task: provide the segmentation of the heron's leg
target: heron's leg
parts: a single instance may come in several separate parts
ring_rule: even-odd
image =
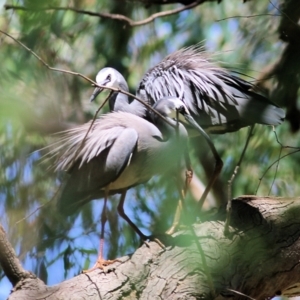
[[[226,208],[226,218],[224,230],[224,234],[227,235],[229,232],[229,226],[231,217],[232,199],[232,184],[238,172],[245,154],[247,148],[249,144],[250,139],[252,136],[254,128],[254,125],[252,125],[249,129],[249,131],[246,142],[239,160],[236,166],[235,167],[234,172],[233,172],[231,177],[228,181],[228,200]]]
[[[99,251],[98,260],[103,260],[103,255],[104,241],[104,237],[105,225],[107,221],[107,210],[106,212],[107,206],[107,197],[108,193],[109,192],[105,191],[105,195],[103,207],[100,220],[101,222],[100,242],[99,247]]]
[[[187,208],[185,204],[185,197],[188,186],[191,180],[191,177],[187,176],[185,182],[184,189],[180,188],[179,189],[180,185],[178,185],[179,191],[181,197],[182,209],[183,211],[186,215],[187,225],[191,233],[194,240],[202,262],[203,268],[207,277],[208,284],[211,292],[214,296],[215,292],[215,291],[213,282],[210,270],[208,266],[206,258],[205,253],[199,241],[199,239],[194,229],[193,225],[190,221],[187,214],[188,214]],[[187,169],[188,169],[187,173],[192,171],[190,167],[190,164],[187,164],[187,160],[186,159]]]
[[[139,236],[143,242],[144,243],[149,247],[148,243],[146,242],[148,239],[154,241],[160,246],[163,248],[164,248],[164,246],[160,240],[154,236],[147,236],[143,234],[140,230],[130,219],[126,214],[124,211],[124,204],[127,190],[126,190],[122,192],[121,196],[120,201],[117,208],[119,214],[133,229]]]
[[[183,202],[182,204],[181,196],[180,198],[177,205],[175,214],[173,222],[171,226],[166,232],[166,234],[171,235],[175,233],[180,223],[180,221],[182,209]]]
[[[215,160],[215,164],[214,171],[213,175],[209,181],[199,201],[198,202],[198,206],[200,210],[201,211],[203,204],[208,194],[216,180],[219,175],[221,171],[223,166],[223,162],[218,153],[212,141],[206,132],[199,126],[202,136],[204,137],[208,144],[214,156]]]
[[[104,267],[109,265],[112,264],[117,261],[119,262],[121,261],[117,259],[111,260],[105,260],[103,257],[104,241],[105,225],[107,221],[107,204],[108,192],[109,192],[108,188],[106,189],[105,190],[105,195],[104,202],[100,219],[101,224],[100,239],[99,249],[98,256],[97,260],[95,264],[92,268],[87,270],[83,270],[83,273],[91,272],[92,271],[99,268],[104,270]]]
[[[191,164],[189,154],[187,150],[185,153],[185,160],[187,171],[186,169],[185,176],[185,180],[184,189],[178,188],[180,196],[176,210],[173,222],[171,226],[165,233],[170,235],[174,234],[178,227],[180,223],[181,214],[183,205],[183,199],[185,199],[186,193],[193,176],[193,171],[191,167]],[[178,178],[177,177],[177,182],[178,186],[180,186],[182,180]]]
[[[126,214],[124,210],[124,204],[127,191],[128,190],[126,190],[122,192],[120,200],[118,205],[117,210],[119,214],[133,229],[139,236],[143,241],[145,241],[149,238],[147,236],[143,234],[140,230],[130,219]]]

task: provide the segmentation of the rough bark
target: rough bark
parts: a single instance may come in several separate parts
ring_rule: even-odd
[[[21,279],[15,287],[9,299],[147,299],[244,299],[248,297],[259,299],[265,299],[279,294],[290,295],[300,295],[298,284],[300,280],[299,264],[300,258],[300,198],[294,199],[272,198],[260,198],[253,196],[244,196],[233,201],[233,211],[230,237],[225,237],[223,232],[224,226],[224,210],[193,226],[202,249],[197,248],[192,232],[188,229],[177,233],[171,240],[168,246],[164,249],[154,242],[150,242],[148,247],[144,245],[131,255],[121,258],[119,262],[107,267],[105,271],[98,270],[85,274],[81,274],[60,284],[50,287],[46,286],[39,280],[32,277]],[[201,250],[205,253],[205,262],[201,257]]]
[[[6,234],[4,229],[0,224],[0,264],[4,272],[12,284],[14,286],[26,278],[30,278],[30,277],[34,278],[37,277],[25,270],[24,270],[19,261],[14,250],[8,240],[7,241]]]

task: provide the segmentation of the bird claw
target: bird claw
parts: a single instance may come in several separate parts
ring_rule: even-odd
[[[95,264],[92,268],[85,270],[82,271],[83,274],[88,273],[93,271],[97,269],[105,270],[104,269],[104,267],[106,267],[116,262],[121,262],[119,263],[123,262],[118,259],[108,260],[106,260],[102,258],[98,258]]]
[[[150,236],[143,236],[141,237],[142,241],[142,244],[145,244],[149,249],[150,247],[150,246],[148,242],[146,241],[153,241],[160,245],[163,249],[164,247],[164,245],[158,240],[160,239],[158,239],[152,235],[148,235]]]
[[[165,249],[165,245],[158,239],[159,238],[153,237],[153,241],[157,243],[162,249]]]
[[[167,233],[163,233],[161,234],[157,234],[144,237],[147,238],[142,242],[148,247],[150,247],[146,240],[152,241],[156,243],[163,249],[165,249],[168,245],[172,244],[171,240],[174,238],[169,234]]]
[[[175,223],[173,223],[171,227],[164,233],[168,235],[173,235],[176,231],[179,225],[179,222]]]

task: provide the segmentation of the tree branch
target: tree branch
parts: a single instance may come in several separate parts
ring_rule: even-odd
[[[177,14],[183,11],[191,9],[207,1],[208,0],[198,0],[182,7],[171,10],[156,13],[143,20],[135,21],[128,17],[120,14],[101,13],[84,10],[77,9],[73,7],[61,7],[51,6],[43,8],[44,7],[34,8],[15,5],[6,5],[3,7],[7,10],[12,9],[16,10],[31,11],[47,11],[51,10],[58,11],[70,11],[91,16],[96,17],[111,19],[127,23],[128,25],[133,27],[147,24],[153,22],[155,19],[172,15]]]
[[[24,270],[20,263],[12,246],[7,239],[5,231],[1,224],[0,225],[0,264],[5,274],[8,278],[12,285],[14,286],[19,282],[27,278],[37,278],[33,274],[29,272]]]
[[[122,298],[155,299],[225,299],[232,298],[236,300],[272,298],[276,295],[295,296],[300,294],[300,250],[300,198],[291,199],[249,196],[244,196],[232,201],[231,239],[223,235],[225,212],[224,208],[217,214],[200,224],[194,225],[197,237],[203,249],[213,281],[215,297],[209,287],[207,275],[194,240],[189,231],[182,231],[175,234],[166,248],[162,250],[156,243],[150,242],[148,247],[144,245],[131,255],[121,258],[121,262],[117,262],[103,271],[99,269],[89,273],[81,274],[56,286],[39,288],[34,286],[34,279],[31,280],[32,290],[20,288],[12,293],[9,299],[38,299],[42,298],[53,299],[72,299],[76,298],[89,299],[118,299]]]

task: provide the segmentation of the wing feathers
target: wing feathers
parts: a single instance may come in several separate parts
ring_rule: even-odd
[[[235,131],[242,127],[256,123],[275,125],[282,123],[284,116],[284,112],[264,96],[254,91],[254,86],[250,83],[213,64],[207,54],[201,48],[196,46],[180,50],[168,56],[157,65],[148,71],[141,81],[137,90],[137,96],[152,105],[161,98],[166,97],[173,96],[181,98],[190,111],[194,113],[194,117],[198,118],[198,123],[205,128],[209,128],[215,126],[219,127],[224,125],[224,132],[230,123],[230,131]],[[267,115],[263,115],[258,119],[255,115],[251,120],[251,116],[244,114],[245,106],[253,105],[253,109],[258,115],[260,106],[269,106]]]

